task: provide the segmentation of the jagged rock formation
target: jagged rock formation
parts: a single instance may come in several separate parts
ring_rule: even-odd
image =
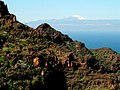
[[[61,32],[57,31],[49,25],[45,23],[39,26],[35,29],[29,27],[17,21],[15,15],[9,13],[6,6],[1,0],[0,3],[0,12],[2,16],[0,19],[0,90],[12,89],[15,90],[25,90],[23,89],[30,90],[36,89],[47,90],[94,90],[98,89],[103,90],[119,90],[120,88],[120,74],[119,76],[120,70],[120,55],[112,50],[107,48],[95,49],[90,50],[85,47],[85,44],[80,42],[74,41],[68,36],[61,33]]]
[[[0,18],[4,16],[4,15],[8,15],[9,13],[7,6],[8,5],[4,5],[4,2],[0,0]]]

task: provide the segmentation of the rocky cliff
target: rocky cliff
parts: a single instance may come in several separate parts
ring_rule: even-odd
[[[9,13],[9,12],[7,7],[8,6],[3,4],[5,3],[0,0],[0,18],[4,16],[4,15],[8,15]]]
[[[107,48],[93,49],[89,50],[85,45],[84,43],[76,41],[74,41],[67,35],[65,35],[51,27],[51,26],[45,23],[40,25],[35,29],[32,28],[23,24],[16,20],[16,16],[12,14],[9,13],[6,5],[4,5],[4,2],[0,1],[0,15],[1,13],[0,22],[0,90],[33,90],[33,89],[37,90],[41,89],[42,90],[98,90],[119,90],[120,88],[120,84],[119,86],[120,80],[120,55],[116,52],[111,49]]]

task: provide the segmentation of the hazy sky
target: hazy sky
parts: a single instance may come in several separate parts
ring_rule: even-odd
[[[34,21],[34,20],[47,19],[55,19],[68,17],[74,15],[79,15],[87,19],[120,19],[120,0],[3,0],[8,5],[9,9],[9,11],[17,16],[17,19],[23,22]]]

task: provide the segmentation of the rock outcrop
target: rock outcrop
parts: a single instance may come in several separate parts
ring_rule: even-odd
[[[7,6],[8,5],[5,5],[3,1],[0,0],[0,18],[4,16],[4,15],[8,15],[9,13]]]
[[[73,40],[66,35],[63,35],[61,32],[57,31],[49,25],[46,23],[45,23],[40,25],[36,28],[36,32],[40,34],[42,36],[43,40],[44,38],[49,40],[50,41],[55,42],[53,43],[61,44],[65,42],[70,41],[70,42]]]

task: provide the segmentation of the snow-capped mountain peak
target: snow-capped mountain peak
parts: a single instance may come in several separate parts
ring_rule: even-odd
[[[79,15],[72,15],[71,18],[74,18],[78,20],[84,20],[85,18]]]

